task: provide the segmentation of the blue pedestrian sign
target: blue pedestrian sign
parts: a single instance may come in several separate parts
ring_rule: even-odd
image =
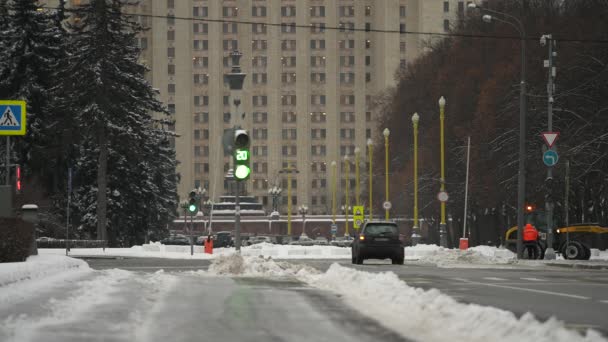
[[[332,224],[331,227],[331,234],[334,235],[337,233],[337,226],[336,224]]]
[[[0,135],[10,136],[11,135],[26,135],[26,105],[25,101],[17,100],[0,100]]]
[[[543,161],[546,166],[551,167],[556,165],[559,159],[558,153],[556,151],[552,150],[548,150],[544,152],[543,157]]]

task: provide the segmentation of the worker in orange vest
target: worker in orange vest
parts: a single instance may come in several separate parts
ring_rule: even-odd
[[[539,238],[538,230],[531,224],[529,223],[524,227],[523,238],[524,247],[528,254],[529,259],[538,259],[540,256],[540,246],[538,243],[538,236]]]

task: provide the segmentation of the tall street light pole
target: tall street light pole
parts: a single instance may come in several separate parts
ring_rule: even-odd
[[[345,183],[345,205],[346,209],[345,214],[345,236],[349,236],[349,208],[348,210],[350,203],[349,194],[350,172],[350,164],[348,155],[344,155],[345,172],[346,176]]]
[[[389,138],[390,132],[388,128],[385,128],[383,132],[385,145],[385,201],[389,203]],[[385,209],[385,220],[389,220],[389,209]]]
[[[360,159],[360,148],[356,147],[354,151],[355,153],[355,163],[356,183],[356,205],[359,206],[360,204],[360,169],[359,165]]]
[[[291,236],[292,232],[291,225],[292,201],[292,185],[291,187],[292,179],[292,173],[298,173],[300,172],[296,169],[290,164],[288,164],[287,168],[284,169],[279,171],[279,173],[287,173],[287,186],[288,190],[287,197],[288,224],[288,228],[287,235]]]
[[[337,174],[336,167],[337,169],[336,161],[332,161],[331,163],[332,173],[332,222],[335,226],[336,222],[336,210],[337,206],[336,199],[336,189],[337,191],[336,184],[336,180]]]
[[[478,8],[485,12],[496,14],[509,18],[511,21],[503,19],[487,14],[481,17],[484,22],[489,23],[495,20],[510,25],[520,34],[521,54],[520,92],[519,139],[519,157],[518,180],[518,194],[517,223],[518,227],[517,234],[517,256],[520,260],[523,256],[523,239],[524,217],[525,195],[525,168],[526,150],[525,146],[526,116],[526,61],[525,57],[526,46],[525,42],[526,38],[526,34],[524,26],[521,20],[514,16],[507,13],[497,11],[486,8],[482,8],[471,2],[468,7],[473,9]]]
[[[368,219],[371,221],[373,218],[373,205],[372,201],[373,197],[372,188],[372,160],[373,142],[371,138],[367,140],[368,153],[369,173],[369,187],[368,191],[369,201],[368,206],[369,204],[369,210]]]
[[[443,96],[439,99],[440,115],[440,148],[441,168],[440,189],[441,193],[445,193],[445,144],[444,129],[445,109],[446,101]],[[440,230],[439,228],[440,239],[440,243],[441,247],[447,248],[447,241],[446,218],[446,204],[444,200],[441,200],[440,205],[441,211]]]
[[[412,245],[416,246],[419,242],[421,237],[419,233],[418,206],[418,131],[419,115],[415,112],[412,117],[413,126],[414,130],[414,218],[412,234]]]

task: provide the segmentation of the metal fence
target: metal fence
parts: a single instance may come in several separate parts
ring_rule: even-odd
[[[56,248],[66,248],[67,244],[71,248],[107,248],[107,240],[71,240],[59,239],[54,239],[52,240],[37,240],[37,248],[47,248],[51,249]]]

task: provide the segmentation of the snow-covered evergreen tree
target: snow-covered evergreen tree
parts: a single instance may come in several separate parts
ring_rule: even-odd
[[[38,1],[31,0],[8,1],[4,0],[0,2],[0,66],[0,99],[24,99],[27,104],[27,136],[17,139],[16,148],[18,157],[28,173],[39,175],[43,184],[50,188],[56,188],[53,181],[56,177],[62,158],[50,158],[49,154],[56,156],[62,154],[61,137],[57,134],[59,123],[65,115],[54,110],[53,91],[56,79],[55,73],[64,55],[62,48],[62,32],[58,26],[55,12],[39,6]]]
[[[140,51],[136,43],[137,34],[142,28],[123,13],[120,0],[93,0],[73,12],[80,20],[70,27],[71,37],[68,49],[69,55],[62,77],[65,91],[65,101],[72,108],[77,108],[76,118],[80,124],[80,132],[82,139],[76,165],[78,172],[75,200],[76,217],[80,218],[80,229],[82,233],[94,233],[98,239],[108,239],[111,244],[128,244],[141,241],[144,236],[144,232],[170,220],[176,205],[176,183],[174,150],[168,146],[168,132],[154,128],[153,111],[162,115],[169,114],[156,97],[156,93],[144,77],[146,68],[137,61]]]

